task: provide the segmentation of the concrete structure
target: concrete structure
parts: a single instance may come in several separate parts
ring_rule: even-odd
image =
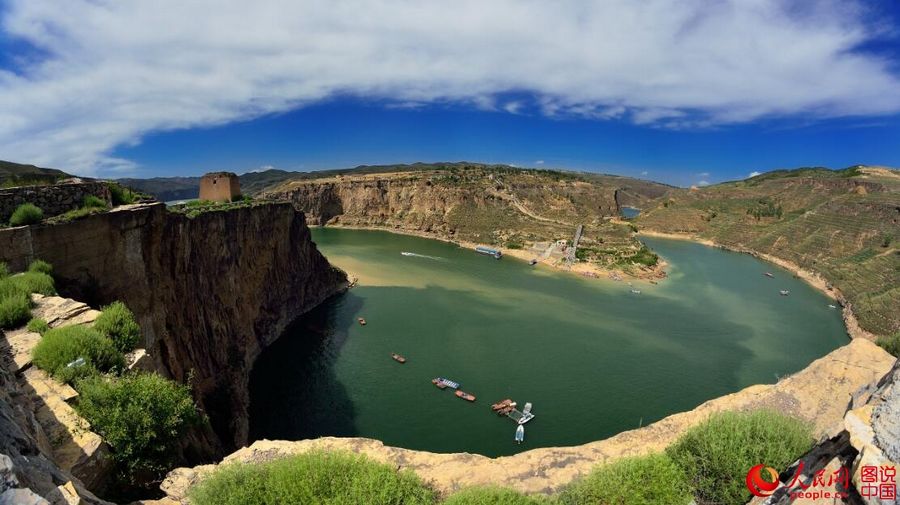
[[[229,172],[213,172],[205,174],[201,179],[200,186],[199,199],[208,201],[229,202],[239,199],[241,195],[239,180],[236,174]]]

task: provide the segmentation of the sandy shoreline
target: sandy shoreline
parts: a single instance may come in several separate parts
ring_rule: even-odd
[[[860,338],[875,341],[877,336],[861,328],[852,310],[852,306],[838,288],[833,286],[819,273],[807,270],[792,262],[770,255],[744,248],[738,248],[720,244],[708,239],[704,239],[691,234],[683,234],[667,233],[641,230],[638,235],[689,241],[703,244],[712,247],[717,247],[736,252],[747,254],[784,268],[830,298],[839,302],[842,307],[842,315],[847,331],[851,338]]]
[[[636,276],[623,271],[605,269],[591,263],[577,262],[570,268],[545,261],[539,261],[537,266],[549,268],[557,271],[578,274],[583,277],[592,278],[614,282],[610,275],[619,275],[622,280],[650,282],[666,278],[665,268],[669,265],[661,259],[658,265],[654,270],[642,271],[644,275]],[[310,225],[311,227],[328,228],[337,228],[359,230],[375,230],[435,240],[456,245],[460,247],[473,250],[478,246],[500,249],[504,256],[512,257],[527,262],[536,257],[535,253],[529,250],[500,248],[492,245],[453,239],[439,234],[407,229],[376,226],[365,226],[345,225],[337,223],[324,226],[318,225]]]

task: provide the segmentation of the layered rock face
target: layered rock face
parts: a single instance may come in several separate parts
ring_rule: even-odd
[[[157,370],[179,381],[191,380],[199,403],[210,419],[212,430],[198,435],[188,459],[205,459],[246,443],[248,428],[247,409],[249,402],[247,386],[252,365],[262,349],[280,336],[290,322],[347,286],[346,274],[330,265],[314,246],[303,216],[287,204],[265,204],[205,213],[192,218],[167,211],[162,204],[123,206],[110,212],[55,226],[35,226],[0,231],[0,260],[9,263],[12,269],[19,269],[36,257],[52,263],[59,292],[97,306],[121,299],[136,315],[145,337],[144,344]]]

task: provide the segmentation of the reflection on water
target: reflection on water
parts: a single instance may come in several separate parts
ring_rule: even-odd
[[[708,399],[796,371],[847,340],[838,312],[827,309],[827,299],[782,270],[747,256],[680,241],[647,238],[646,243],[672,263],[673,277],[657,285],[634,283],[643,293],[633,296],[628,285],[533,268],[510,257],[499,261],[441,242],[371,231],[314,229],[314,239],[331,261],[361,278],[359,287],[333,299],[305,316],[261,356],[251,378],[251,438],[299,439],[325,435],[374,437],[392,445],[443,452],[474,452],[490,455],[508,454],[540,446],[573,445],[605,437],[693,407]],[[515,424],[490,412],[489,405],[506,397],[534,404],[535,419],[527,425],[526,444],[513,443]],[[430,379],[437,376],[450,377],[479,398],[473,405],[431,385]],[[408,357],[403,366],[389,358],[393,351]],[[790,289],[791,297],[778,297],[779,289]],[[761,275],[766,271],[777,271],[775,280]],[[364,316],[369,324],[360,327],[355,318]]]

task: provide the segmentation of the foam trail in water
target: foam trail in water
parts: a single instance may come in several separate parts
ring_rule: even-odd
[[[445,258],[433,256],[419,254],[405,251],[401,251],[401,255],[405,256],[422,258],[435,260],[439,261],[443,261],[446,259]]]

